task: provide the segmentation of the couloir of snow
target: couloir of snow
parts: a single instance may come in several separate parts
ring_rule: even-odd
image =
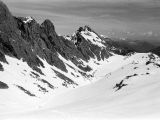
[[[11,87],[7,90],[1,90],[0,99],[1,103],[0,114],[0,119],[15,120],[40,120],[65,119],[69,120],[74,119],[76,120],[81,119],[98,119],[119,119],[128,118],[155,119],[159,117],[160,113],[160,79],[160,68],[159,66],[160,62],[160,58],[154,54],[154,59],[151,59],[150,53],[138,53],[131,56],[126,57],[115,55],[109,58],[103,65],[102,61],[94,75],[99,79],[89,84],[79,87],[75,89],[69,89],[58,93],[58,91],[53,92],[54,90],[41,99],[37,98],[33,98],[26,95],[15,87]],[[6,70],[0,74],[2,76],[11,75],[5,81],[8,85],[15,84],[26,84],[17,75],[20,73],[16,73],[15,69],[11,62],[17,62],[13,58],[7,57],[8,62],[9,61],[10,65],[2,64]],[[31,69],[27,67],[26,63],[19,61],[20,67],[16,68],[21,69],[28,68],[27,71]],[[45,74],[53,74],[48,71],[47,65],[49,68],[50,66],[43,60],[46,69],[44,70],[42,69]],[[123,84],[127,84],[118,90],[115,86],[121,82],[123,79]],[[91,60],[89,64],[93,67],[94,60]],[[32,85],[31,84],[27,86],[29,89]],[[34,91],[34,87],[29,90]],[[64,59],[61,59],[65,62],[68,62]],[[145,64],[149,61],[152,61],[148,64]],[[14,78],[19,78],[19,79],[14,80]],[[27,81],[32,81],[32,78]],[[9,67],[12,66],[13,68]]]

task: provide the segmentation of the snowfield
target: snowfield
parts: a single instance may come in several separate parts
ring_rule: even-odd
[[[0,72],[1,81],[6,83],[9,87],[9,89],[2,89],[0,96],[0,120],[51,120],[55,119],[66,120],[89,120],[124,119],[158,119],[160,115],[160,58],[157,56],[150,53],[137,53],[130,56],[124,57],[125,56],[114,55],[108,59],[104,61],[96,61],[95,59],[91,59],[88,63],[83,63],[89,65],[95,70],[93,71],[94,77],[93,81],[85,83],[85,79],[81,76],[78,80],[79,87],[75,88],[71,87],[68,90],[64,87],[60,87],[61,84],[60,79],[51,80],[51,77],[56,77],[55,73],[48,68],[54,69],[62,73],[63,72],[52,66],[50,66],[43,60],[45,67],[40,69],[46,74],[45,79],[54,86],[60,88],[52,90],[52,88],[47,87],[47,83],[42,83],[28,75],[32,70],[25,62],[19,61],[13,58],[7,57],[6,58],[9,64],[1,63],[4,67],[4,71]],[[49,92],[45,94],[35,89],[38,89],[34,83],[42,84]],[[33,94],[38,97],[33,97],[26,94],[22,91],[21,92],[16,85],[22,86]],[[73,66],[72,63],[61,58],[66,64]],[[73,78],[69,72],[65,75]],[[27,71],[24,76],[21,72],[25,70]],[[94,65],[95,61],[100,63],[99,65],[95,64]],[[40,75],[40,78],[45,77]],[[77,70],[76,66],[74,66]],[[78,74],[77,72],[74,73]]]

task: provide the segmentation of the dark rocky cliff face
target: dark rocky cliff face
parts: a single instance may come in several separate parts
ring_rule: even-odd
[[[110,46],[107,42],[103,42],[102,44],[107,47],[100,47],[97,45],[93,44],[85,38],[84,37],[81,33],[86,30],[87,30],[94,33],[99,37],[97,33],[94,32],[91,28],[87,26],[79,28],[76,33],[73,40],[72,41],[66,40],[66,39],[62,37],[57,35],[55,28],[53,24],[50,20],[46,20],[41,24],[38,23],[32,18],[14,17],[10,12],[4,3],[0,2],[0,53],[1,55],[0,60],[4,62],[8,62],[5,59],[4,55],[8,55],[14,57],[18,59],[22,59],[27,62],[30,67],[39,72],[43,74],[38,67],[39,66],[45,67],[43,65],[43,64],[39,58],[39,57],[46,60],[50,65],[53,65],[63,71],[68,72],[65,65],[61,59],[59,58],[59,54],[66,59],[71,61],[77,66],[81,69],[84,70],[84,69],[81,65],[81,63],[77,59],[81,59],[87,62],[90,58],[95,58],[95,57],[99,60],[104,60],[104,58],[107,58],[112,55],[110,51],[115,52],[110,49],[113,46]],[[89,70],[91,69],[85,69],[85,71]],[[129,51],[125,51],[126,54]],[[118,53],[121,54],[121,52]]]
[[[16,59],[21,59],[21,58],[28,63],[28,65],[37,70],[40,72],[37,67],[38,66],[42,66],[43,68],[43,64],[37,56],[46,59],[49,64],[54,65],[64,71],[66,71],[65,66],[61,60],[58,57],[57,51],[63,51],[60,46],[61,42],[58,37],[55,31],[54,26],[49,20],[45,20],[40,26],[35,20],[32,20],[28,22],[24,22],[25,18],[19,17],[13,17],[6,6],[6,5],[1,2],[0,5],[0,17],[1,15],[0,22],[0,31],[1,29],[0,36],[0,51],[2,55],[1,56],[1,60],[5,61],[4,56],[4,55],[8,55],[14,57],[18,58]]]

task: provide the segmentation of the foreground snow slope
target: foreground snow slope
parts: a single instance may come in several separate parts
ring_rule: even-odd
[[[39,110],[32,111],[28,112],[14,114],[12,117],[13,120],[22,119],[41,120],[61,119],[102,119],[113,118],[117,119],[128,118],[158,118],[160,113],[160,82],[159,80],[160,76],[160,60],[157,56],[147,53],[149,54],[136,54],[130,57],[122,59],[126,62],[122,63],[120,68],[120,66],[115,70],[108,74],[103,78],[89,85],[83,86],[73,90],[70,90],[64,93],[51,97],[43,104],[39,105]],[[104,67],[110,67],[114,65],[114,61],[113,64]],[[7,118],[4,114],[2,118]]]

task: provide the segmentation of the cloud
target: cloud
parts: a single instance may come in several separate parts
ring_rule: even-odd
[[[99,31],[104,32],[111,28],[121,30],[131,30],[131,29],[140,31],[140,30],[144,31],[150,29],[155,30],[153,29],[159,30],[160,28],[160,1],[158,0],[22,0],[4,0],[8,5],[14,15],[23,16],[29,16],[27,15],[35,16],[40,22],[44,20],[46,18],[48,18],[52,20],[59,26],[56,27],[59,27],[59,31],[65,32],[64,30],[68,30],[67,32],[72,30],[71,27],[74,28],[79,25],[86,24],[90,24],[91,26],[95,26]],[[103,25],[106,28],[102,28]]]

